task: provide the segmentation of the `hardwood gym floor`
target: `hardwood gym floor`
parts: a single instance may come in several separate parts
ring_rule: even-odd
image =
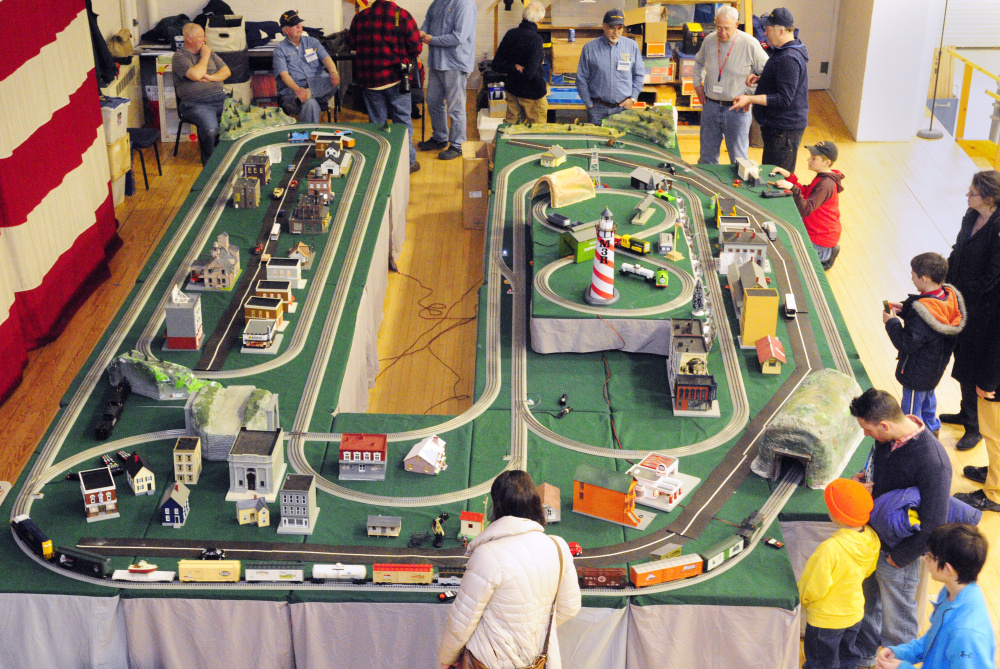
[[[908,259],[927,250],[947,256],[966,206],[964,194],[977,167],[951,139],[889,143],[854,143],[826,92],[813,92],[804,144],[826,139],[836,142],[841,152],[837,167],[846,174],[841,202],[844,231],[841,256],[827,276],[872,385],[900,394],[893,376],[895,353],[885,335],[880,316],[882,299],[902,299],[910,290]],[[371,412],[407,414],[457,414],[471,404],[475,357],[477,291],[482,279],[483,231],[465,230],[461,222],[462,160],[439,161],[434,153],[420,153],[421,170],[411,177],[411,203],[407,218],[407,238],[398,273],[391,273],[379,346],[382,371],[370,396]],[[169,146],[160,146],[164,175],[157,176],[151,151],[146,159],[151,189],[141,188],[116,209],[123,246],[110,261],[110,275],[68,320],[59,339],[31,353],[22,383],[0,408],[0,430],[7,435],[0,454],[0,480],[16,480],[57,411],[60,400],[100,337],[109,320],[123,302],[156,243],[182,203],[201,168],[195,144],[185,143],[175,159]],[[968,491],[975,487],[959,475],[966,464],[986,464],[984,445],[962,454],[952,448],[961,434],[948,425],[940,433],[955,469],[953,492]],[[991,603],[995,632],[1000,620],[1000,547],[995,547],[979,581]],[[681,128],[680,149],[686,161],[698,160],[697,129]],[[958,386],[947,377],[938,389],[941,411],[957,409]],[[1000,537],[1000,514],[986,513],[980,527],[988,537]],[[812,179],[801,158],[798,173],[803,182]],[[470,138],[476,137],[474,115],[470,103]],[[364,121],[364,116],[345,113],[341,120]],[[760,160],[760,150],[751,150],[751,157]]]

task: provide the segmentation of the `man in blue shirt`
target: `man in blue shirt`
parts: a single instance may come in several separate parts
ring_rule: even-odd
[[[274,50],[272,65],[276,77],[278,98],[284,111],[290,115],[298,115],[300,123],[318,123],[321,109],[320,102],[325,103],[333,96],[340,79],[336,66],[326,50],[318,40],[303,33],[302,20],[294,9],[282,14],[279,22],[286,39],[278,43]]]
[[[640,52],[636,42],[624,36],[624,13],[618,9],[611,9],[604,15],[603,26],[604,36],[590,41],[583,47],[577,71],[577,89],[587,110],[588,122],[600,126],[604,118],[633,107],[643,86],[644,68]]]
[[[444,149],[437,156],[444,161],[462,156],[461,146],[466,138],[466,82],[475,66],[474,60],[477,8],[474,0],[433,0],[427,11],[420,33],[421,40],[429,46],[429,65],[426,100],[433,130],[432,139],[417,144],[421,151]]]

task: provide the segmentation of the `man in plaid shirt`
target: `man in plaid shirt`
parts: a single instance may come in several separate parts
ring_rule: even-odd
[[[400,92],[400,83],[403,77],[400,66],[407,63],[414,69],[418,68],[417,58],[422,49],[419,29],[411,14],[390,0],[376,0],[371,6],[355,15],[349,30],[349,45],[357,54],[353,67],[354,80],[361,86],[370,121],[377,124],[385,123],[389,115],[395,123],[405,124],[408,130],[410,173],[420,169],[413,143],[412,105],[411,94]]]

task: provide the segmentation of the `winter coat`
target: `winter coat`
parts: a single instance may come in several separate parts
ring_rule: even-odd
[[[944,284],[945,298],[940,298],[930,295],[910,295],[903,303],[897,318],[890,319],[885,325],[888,336],[898,352],[895,377],[902,386],[919,391],[931,391],[936,388],[947,366],[955,346],[956,337],[965,327],[966,309],[962,295],[952,285]]]
[[[808,79],[807,64],[809,56],[807,50],[800,40],[796,38],[782,47],[769,49],[770,56],[757,83],[756,94],[763,94],[767,96],[767,105],[752,105],[753,116],[760,126],[782,130],[802,130],[808,126]]]
[[[552,605],[558,585],[558,597],[549,644],[548,669],[561,669],[556,626],[576,615],[581,605],[581,597],[572,557],[564,540],[546,535],[542,526],[533,521],[513,516],[505,516],[490,524],[484,531],[470,542],[468,548],[469,559],[460,589],[450,611],[439,652],[439,661],[444,664],[456,663],[464,646],[480,661],[491,669],[512,669],[528,665],[542,650]],[[563,554],[563,568],[560,576],[556,544]]]
[[[958,236],[948,260],[949,266],[946,281],[954,286],[962,294],[966,308],[966,327],[957,337],[952,376],[962,383],[974,383],[979,362],[978,338],[992,335],[984,331],[987,327],[986,321],[992,313],[1000,308],[1000,209],[992,215],[984,226],[974,235],[970,235],[979,215],[975,209],[969,209],[964,216]]]
[[[879,537],[871,527],[865,526],[861,532],[851,528],[841,528],[819,546],[806,563],[799,582],[799,595],[809,626],[827,629],[845,629],[859,622],[864,616],[864,599],[862,595],[862,581],[874,572],[879,554],[880,544]]]
[[[844,189],[841,183],[845,177],[840,171],[818,172],[816,176],[807,186],[802,186],[794,174],[789,175],[788,179],[793,185],[792,193],[796,205],[812,243],[825,248],[832,248],[839,243],[842,228],[840,219],[839,202],[839,195]]]
[[[923,662],[922,669],[990,669],[994,667],[995,642],[992,625],[983,593],[977,583],[973,582],[965,586],[950,603],[947,599],[948,589],[942,588],[936,602],[927,634],[906,644],[889,647],[895,657],[901,660],[900,669],[914,669],[914,663]]]
[[[492,67],[497,72],[506,75],[505,90],[517,97],[536,100],[546,96],[547,88],[543,70],[544,51],[542,38],[538,32],[536,24],[523,19],[519,26],[508,31],[502,40],[495,54]],[[523,73],[516,70],[516,65],[523,66]]]
[[[875,500],[869,523],[879,536],[885,551],[894,547],[902,540],[920,530],[919,515],[916,511],[920,504],[920,493],[916,487],[890,491]],[[977,525],[982,516],[982,512],[951,496],[949,503],[947,522]]]

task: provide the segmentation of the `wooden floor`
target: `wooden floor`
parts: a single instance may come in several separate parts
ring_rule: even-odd
[[[803,143],[824,139],[836,141],[841,153],[837,166],[846,176],[840,202],[844,229],[841,255],[827,276],[864,365],[875,386],[900,394],[893,377],[895,354],[884,332],[880,316],[882,299],[900,300],[910,291],[908,259],[920,252],[935,251],[947,256],[966,206],[964,194],[977,167],[950,139],[893,143],[854,143],[824,91],[811,93],[810,124]],[[411,205],[408,213],[406,246],[399,263],[399,273],[391,274],[379,344],[382,371],[370,396],[371,412],[407,414],[456,414],[471,405],[476,347],[477,292],[483,275],[483,231],[466,231],[460,222],[462,160],[440,161],[434,153],[419,153],[422,169],[411,177]],[[0,431],[6,435],[0,458],[0,479],[15,480],[54,417],[62,397],[111,318],[127,296],[140,269],[178,209],[200,169],[196,145],[184,142],[179,157],[172,158],[169,146],[161,146],[164,176],[157,176],[150,151],[146,165],[150,173],[150,191],[141,188],[116,209],[123,245],[111,261],[111,278],[104,282],[74,315],[59,339],[31,353],[22,384],[0,408]],[[959,454],[952,448],[961,434],[946,426],[941,436],[954,465],[953,492],[972,490],[975,486],[960,476],[963,465],[987,463],[984,446]],[[995,631],[1000,620],[1000,547],[996,547],[980,580],[991,604]],[[958,386],[947,376],[938,392],[942,412],[957,409]],[[695,162],[698,154],[698,135],[683,128],[679,146],[685,159]],[[1000,514],[986,513],[981,527],[988,537],[1000,537]],[[798,174],[804,182],[812,178],[800,158]],[[477,136],[470,105],[470,138]],[[751,157],[760,160],[760,150],[751,150]],[[343,120],[364,120],[364,116],[348,116]]]

